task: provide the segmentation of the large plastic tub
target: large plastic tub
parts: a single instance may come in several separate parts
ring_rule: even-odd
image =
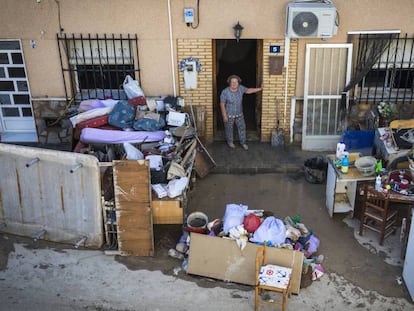
[[[373,146],[375,131],[373,130],[347,130],[349,131],[344,131],[343,136],[343,142],[345,143],[347,150],[353,150],[358,149],[369,148]]]

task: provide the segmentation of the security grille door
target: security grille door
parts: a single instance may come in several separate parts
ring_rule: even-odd
[[[30,91],[26,71],[21,41],[17,40],[0,40],[0,132],[7,133],[35,133],[36,131],[31,103],[30,97]]]
[[[302,145],[302,150],[334,150],[342,135],[343,125],[341,121],[341,103],[342,91],[350,79],[351,74],[352,44],[307,44],[306,51],[304,98]],[[348,95],[346,104],[348,107]]]

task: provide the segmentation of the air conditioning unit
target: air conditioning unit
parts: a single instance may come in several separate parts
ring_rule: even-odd
[[[332,3],[318,2],[290,2],[287,7],[287,13],[286,36],[290,38],[330,38],[337,33],[337,23],[336,25],[337,12],[335,7]]]

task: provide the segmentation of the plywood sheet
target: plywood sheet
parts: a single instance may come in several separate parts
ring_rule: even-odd
[[[118,227],[118,248],[121,255],[144,256],[152,256],[154,253],[154,248],[152,222],[151,203],[150,172],[148,161],[133,161],[123,160],[123,161],[113,161],[114,179],[115,203]]]
[[[249,242],[243,251],[239,248],[234,240],[225,239],[196,233],[191,233],[190,251],[189,258],[188,273],[202,276],[249,285],[255,285],[255,263],[256,251],[261,246]],[[291,250],[268,247],[266,251],[267,262],[288,267],[292,267],[292,293],[297,294],[299,293],[302,271],[303,257],[303,253]]]

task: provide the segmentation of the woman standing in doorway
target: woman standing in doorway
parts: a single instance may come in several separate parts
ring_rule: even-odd
[[[244,94],[253,94],[263,90],[260,88],[248,88],[240,84],[241,80],[239,76],[235,75],[228,76],[227,83],[230,85],[221,92],[220,100],[220,104],[225,130],[225,138],[227,143],[230,148],[235,148],[233,136],[233,125],[236,124],[238,130],[238,134],[241,146],[244,150],[248,150],[248,146],[246,143],[246,127],[243,112],[243,108],[242,103]]]

